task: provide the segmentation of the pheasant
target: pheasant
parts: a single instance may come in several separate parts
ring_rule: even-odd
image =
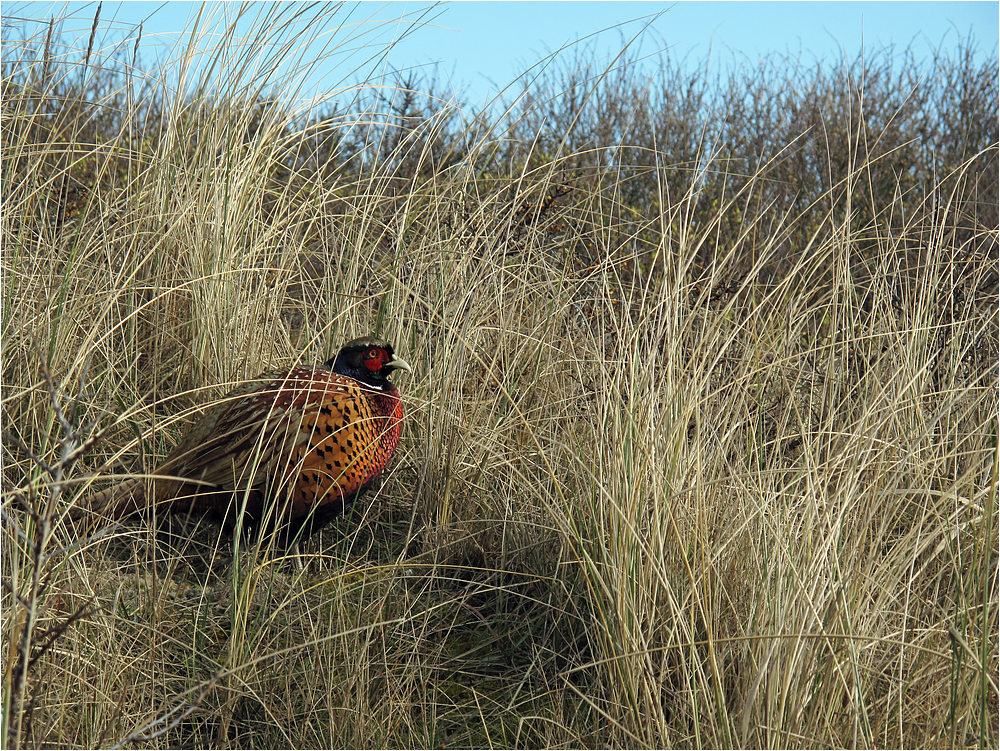
[[[98,515],[108,519],[119,519],[138,514],[191,512],[209,516],[231,532],[240,521],[245,531],[277,531],[285,540],[304,539],[346,510],[372,483],[391,459],[400,439],[404,411],[397,389],[387,378],[395,369],[411,370],[407,362],[394,356],[392,345],[373,336],[352,340],[321,367],[296,367],[287,371],[268,373],[236,389],[208,408],[154,472],[152,480],[132,478],[83,500],[71,513],[76,518]]]

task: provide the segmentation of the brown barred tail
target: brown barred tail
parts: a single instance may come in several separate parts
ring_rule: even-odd
[[[146,480],[142,478],[131,478],[115,485],[103,491],[90,495],[79,502],[71,511],[72,518],[78,519],[93,515],[103,516],[110,520],[120,519],[138,512],[146,506]]]

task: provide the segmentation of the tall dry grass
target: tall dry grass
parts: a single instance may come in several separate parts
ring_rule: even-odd
[[[868,69],[813,79],[811,120],[786,140],[772,113],[743,114],[745,141],[716,126],[739,115],[707,98],[643,100],[641,68],[619,65],[562,80],[540,78],[506,108],[469,115],[405,84],[376,98],[362,86],[341,109],[302,111],[271,94],[295,89],[303,44],[344,22],[333,8],[307,18],[261,18],[245,43],[179,47],[175,67],[143,74],[128,43],[117,62],[96,49],[62,51],[55,32],[19,45],[6,36],[3,66],[3,745],[11,747],[180,746],[332,747],[417,746],[997,746],[997,131],[925,118],[948,102]],[[81,539],[65,523],[72,502],[111,476],[142,474],[170,449],[196,407],[271,366],[325,360],[347,337],[377,330],[415,367],[400,383],[408,413],[402,446],[380,489],[303,548],[301,570],[280,549],[247,550],[195,518],[118,525]],[[966,83],[969,112],[996,111],[995,83],[967,58],[940,63]],[[257,38],[290,42],[256,72]],[[750,78],[782,102],[789,88],[756,70]],[[928,139],[949,158],[934,166],[916,159]],[[664,60],[658,86],[678,71]]]

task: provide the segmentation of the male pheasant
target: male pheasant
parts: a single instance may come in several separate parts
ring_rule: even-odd
[[[231,531],[241,520],[243,529],[279,531],[284,540],[303,539],[343,512],[370,486],[392,457],[401,436],[403,409],[397,389],[387,378],[395,369],[411,370],[386,341],[367,336],[346,343],[335,358],[318,367],[297,367],[287,371],[265,374],[226,395],[207,410],[154,472],[149,496],[146,478],[133,478],[87,498],[75,508],[75,518],[97,514],[114,520],[156,509],[157,513],[193,512],[207,515]]]

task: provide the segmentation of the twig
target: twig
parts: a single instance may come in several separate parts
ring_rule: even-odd
[[[49,627],[39,637],[45,640],[36,649],[36,653],[28,662],[27,669],[31,670],[35,663],[54,645],[55,641],[77,621],[90,614],[90,607],[93,603],[96,594],[64,620]]]
[[[148,723],[144,727],[124,738],[109,748],[114,749],[122,748],[127,744],[135,742],[146,743],[169,732],[176,727],[195,711],[221,677],[223,671],[219,671],[212,677],[194,700],[185,707],[177,706],[164,714]],[[153,732],[146,732],[159,724],[165,722],[174,713],[180,713],[168,724]]]

